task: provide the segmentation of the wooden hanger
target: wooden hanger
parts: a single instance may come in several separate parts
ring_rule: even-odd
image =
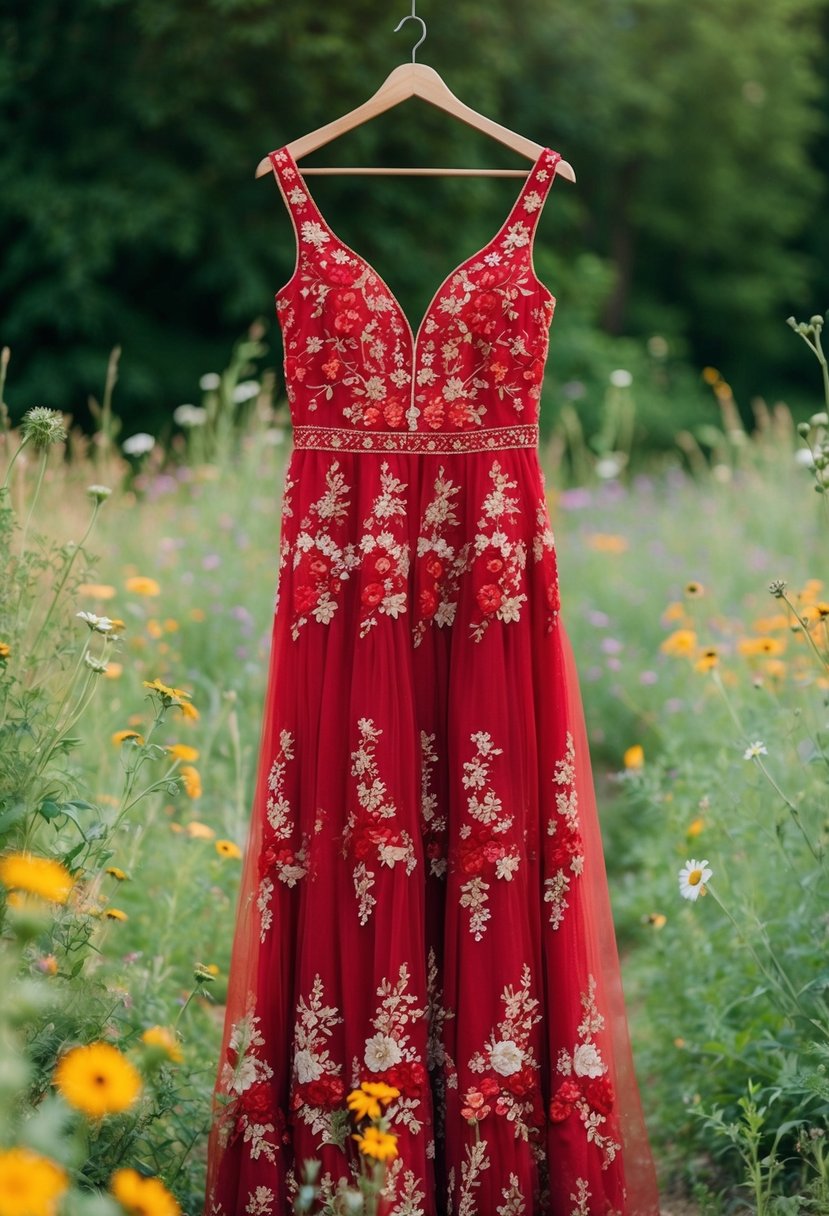
[[[393,70],[380,87],[367,101],[338,118],[285,145],[295,161],[411,97],[419,97],[535,162],[544,147],[475,111],[457,98],[434,69],[415,60],[416,51],[426,37],[426,22],[415,13],[416,0],[412,0],[412,12],[399,22],[395,32],[409,19],[421,22],[423,34],[412,50],[412,62],[401,64]],[[365,174],[475,176],[527,176],[523,169],[372,167],[308,167],[302,170],[303,174]],[[575,173],[570,163],[563,159],[556,165],[556,176],[575,182]],[[257,165],[255,178],[272,172],[272,163],[266,155]]]

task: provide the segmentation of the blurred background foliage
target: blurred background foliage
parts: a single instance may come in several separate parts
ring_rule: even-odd
[[[589,432],[598,429],[609,372],[625,367],[634,378],[637,444],[643,451],[672,446],[677,430],[709,424],[718,414],[700,370],[713,364],[745,405],[761,392],[805,414],[816,408],[813,389],[781,318],[814,313],[829,289],[826,211],[829,0],[588,0],[432,3],[420,0],[429,35],[419,53],[470,106],[561,152],[575,166],[577,185],[560,180],[542,216],[536,242],[535,269],[558,297],[541,421],[547,430],[566,404],[574,405]],[[31,0],[0,5],[0,340],[13,350],[9,402],[14,419],[33,403],[61,409],[88,424],[88,396],[101,390],[109,351],[122,345],[119,397],[127,428],[158,432],[178,404],[196,399],[200,374],[226,365],[233,342],[256,317],[264,320],[269,365],[278,370],[282,353],[272,296],[294,268],[295,239],[274,180],[252,176],[259,157],[364,101],[409,53],[417,27],[392,32],[409,7],[352,0],[348,5],[308,5],[296,0]],[[373,262],[412,318],[419,318],[446,272],[491,237],[512,205],[518,179],[311,177],[311,191],[341,237]],[[304,159],[303,164],[517,164],[508,150],[426,105],[410,101]]]

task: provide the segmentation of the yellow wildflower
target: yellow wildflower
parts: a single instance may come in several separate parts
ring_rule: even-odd
[[[717,666],[719,659],[718,652],[715,647],[706,647],[703,651],[700,657],[695,664],[695,669],[702,672],[706,672]]]
[[[110,907],[105,909],[104,915],[109,919],[123,922],[128,919],[128,915],[120,909],[114,907]]]
[[[663,928],[667,922],[667,918],[664,914],[658,913],[651,913],[644,918],[647,923],[658,929]]]
[[[65,866],[55,860],[26,853],[10,853],[0,858],[0,882],[10,890],[27,892],[43,900],[61,904],[66,903],[75,881]]]
[[[183,718],[190,721],[198,721],[200,717],[199,711],[190,702],[184,702],[179,707]]]
[[[143,681],[143,685],[160,694],[164,698],[176,703],[183,699],[192,697],[190,693],[184,690],[169,686],[165,684],[157,678],[152,681]]]
[[[143,1176],[133,1168],[120,1168],[112,1175],[109,1189],[128,1216],[181,1216],[181,1209],[177,1201],[158,1178]]]
[[[108,584],[83,583],[77,589],[79,594],[88,596],[95,599],[102,600],[108,600],[116,596],[116,588]]]
[[[702,584],[696,581],[689,581],[686,585],[685,590],[685,594],[690,597],[701,597],[704,593],[704,588]]]
[[[784,679],[787,671],[787,667],[786,662],[780,659],[774,658],[769,660],[763,665],[767,675],[774,679],[780,680]]]
[[[163,624],[165,631],[170,632],[178,631],[179,627],[178,621],[173,618],[166,618]]]
[[[665,623],[669,623],[687,619],[686,610],[682,602],[674,601],[667,606],[663,614],[662,618]]]
[[[5,661],[11,656],[11,649],[8,643],[0,641],[0,661]]]
[[[193,799],[199,798],[202,794],[202,788],[200,776],[197,769],[191,765],[183,765],[180,770],[183,781],[186,794]]]
[[[381,1131],[376,1127],[370,1124],[363,1133],[353,1134],[353,1138],[357,1140],[359,1150],[365,1155],[378,1160],[388,1160],[397,1156],[397,1135]]]
[[[147,631],[152,638],[157,639],[163,635],[163,628],[161,624],[158,620],[152,618],[146,621],[146,627]]]
[[[54,1080],[59,1091],[68,1103],[91,1118],[97,1118],[126,1110],[139,1099],[142,1088],[141,1077],[137,1070],[115,1046],[105,1042],[94,1042],[72,1049],[62,1056],[55,1071]]]
[[[220,856],[235,859],[241,858],[242,854],[240,850],[235,843],[229,840],[220,839],[215,842],[215,846],[216,850]]]
[[[107,678],[114,679],[120,677],[123,671],[123,665],[114,661],[109,661],[103,674]]]
[[[143,744],[145,740],[140,733],[130,729],[122,729],[111,734],[111,741],[115,746],[119,746],[125,741],[134,739],[138,744]]]
[[[642,745],[636,744],[626,749],[623,756],[623,760],[625,768],[630,769],[637,769],[643,767],[644,763],[644,751]]]
[[[174,1033],[164,1026],[154,1026],[146,1029],[141,1036],[142,1041],[151,1048],[157,1048],[165,1054],[172,1062],[181,1063],[184,1057],[180,1044]]]
[[[160,586],[158,582],[152,578],[141,576],[134,576],[129,578],[125,582],[125,586],[128,591],[143,596],[156,596],[160,594]]]
[[[628,540],[623,536],[615,534],[597,533],[592,533],[586,538],[590,547],[599,552],[612,553],[621,553],[626,551],[629,546]]]
[[[686,831],[686,835],[690,838],[695,838],[701,833],[705,826],[705,818],[698,816],[692,820]]]
[[[183,761],[192,762],[196,761],[199,757],[199,750],[186,744],[177,743],[167,747],[168,751],[173,758]]]
[[[215,977],[220,974],[220,968],[214,963],[205,966],[204,969],[208,972]]]
[[[820,601],[815,604],[815,608],[819,617],[822,619],[829,617],[829,602]]]
[[[14,1147],[0,1151],[0,1216],[53,1216],[57,1211],[59,1202],[69,1185],[67,1174],[61,1166],[29,1148]]]
[[[379,1101],[365,1092],[361,1089],[354,1089],[347,1097],[347,1105],[358,1121],[365,1118],[376,1120],[380,1118],[382,1113]]]
[[[106,873],[115,878],[120,882],[126,880],[127,876],[126,872],[120,868],[115,866],[106,867]]]
[[[399,1089],[382,1082],[371,1082],[365,1081],[361,1083],[361,1089],[371,1096],[376,1098],[382,1103],[387,1104],[400,1095]]]
[[[207,825],[197,821],[192,821],[187,824],[185,829],[191,838],[200,839],[212,839],[215,835],[214,830]],[[176,827],[179,825],[170,825]]]
[[[660,650],[667,654],[677,656],[686,656],[692,654],[697,645],[697,636],[695,631],[688,629],[678,629],[666,637],[660,644]]]
[[[198,607],[190,608],[189,615],[190,619],[194,621],[200,622],[205,620],[206,614],[204,610]]]

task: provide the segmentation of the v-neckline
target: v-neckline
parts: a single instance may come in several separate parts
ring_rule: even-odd
[[[396,294],[369,260],[347,244],[331,226],[307,186],[306,180],[302,176],[298,166],[287,146],[283,146],[280,150],[285,156],[312,208],[332,238],[345,250],[356,258],[358,262],[374,276],[387,293],[408,333],[411,345],[411,356],[414,363],[422,329],[430,318],[433,307],[450,281],[472,261],[480,258],[489,247],[497,242],[512,219],[523,199],[529,184],[535,177],[543,159],[552,150],[545,146],[540,151],[521,186],[520,190],[505,219],[493,237],[482,246],[465,258],[452,269],[439,284],[420,320],[417,330],[413,331],[409,318]]]

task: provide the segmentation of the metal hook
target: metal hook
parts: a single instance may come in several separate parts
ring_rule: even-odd
[[[412,63],[416,63],[416,50],[422,44],[426,37],[426,24],[423,18],[416,14],[416,0],[412,0],[412,12],[401,20],[395,28],[395,32],[399,31],[406,20],[414,19],[420,22],[423,32],[421,37],[412,49]]]

